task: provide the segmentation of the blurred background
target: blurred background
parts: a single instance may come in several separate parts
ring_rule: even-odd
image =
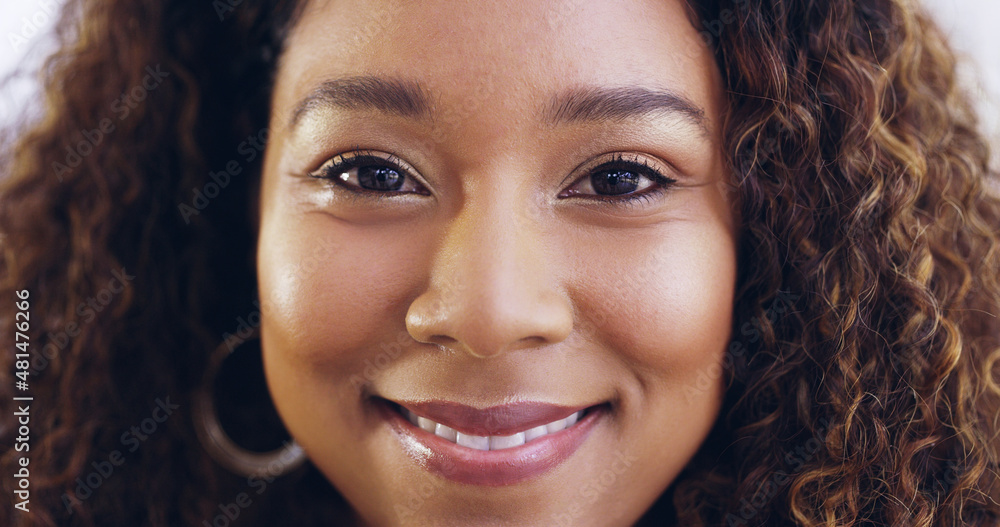
[[[979,104],[984,131],[993,139],[993,166],[1000,169],[1000,27],[1000,0],[917,0],[922,2],[952,39],[954,45],[963,58],[961,69],[967,85]],[[0,0],[0,79],[19,70],[21,72],[0,90],[0,127],[25,114],[29,116],[37,114],[39,103],[36,92],[34,73],[47,53],[52,52],[53,42],[51,31],[63,0]]]

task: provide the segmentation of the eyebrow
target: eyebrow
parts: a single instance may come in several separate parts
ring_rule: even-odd
[[[333,107],[351,110],[372,110],[414,118],[424,118],[430,115],[431,103],[426,91],[419,82],[391,78],[383,78],[366,75],[337,79],[324,82],[293,107],[290,122],[292,128],[307,114],[324,107]]]
[[[572,88],[552,98],[545,114],[545,120],[554,125],[576,122],[624,121],[629,119],[658,114],[678,116],[708,133],[707,122],[704,110],[688,98],[667,90],[646,88],[638,86],[625,86],[623,87],[592,87]]]
[[[703,109],[686,97],[667,90],[633,86],[618,87],[575,87],[554,95],[542,111],[542,119],[553,126],[580,122],[619,122],[656,114],[678,116],[707,133],[707,120]],[[367,110],[416,119],[432,118],[433,108],[429,91],[418,81],[362,75],[326,81],[312,91],[293,108],[289,122],[292,128],[308,114],[319,109],[331,107],[349,110]]]

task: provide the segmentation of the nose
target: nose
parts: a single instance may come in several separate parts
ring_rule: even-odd
[[[410,305],[406,318],[407,329],[414,339],[483,358],[495,357],[513,350],[547,345],[565,340],[574,325],[572,305],[560,289],[551,254],[544,249],[544,237],[536,219],[530,219],[524,199],[468,199],[458,214],[447,224],[446,231],[433,255],[427,287]]]

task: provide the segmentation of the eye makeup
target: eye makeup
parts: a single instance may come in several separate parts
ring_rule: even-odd
[[[559,198],[587,199],[606,203],[610,206],[631,206],[637,203],[650,203],[669,190],[678,181],[668,176],[644,155],[619,152],[603,155],[583,166],[583,175],[575,180],[573,185],[559,194]],[[392,198],[394,194],[431,195],[414,176],[415,170],[396,155],[367,149],[354,149],[331,158],[315,171],[310,173],[309,177],[328,181],[335,190],[351,193],[355,197],[379,201]]]

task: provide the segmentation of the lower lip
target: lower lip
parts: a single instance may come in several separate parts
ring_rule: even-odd
[[[501,450],[485,451],[460,446],[414,425],[385,401],[378,407],[403,445],[408,455],[428,470],[455,482],[473,485],[490,486],[504,486],[519,483],[547,472],[563,462],[579,449],[604,413],[605,405],[589,408],[585,416],[572,426],[556,433],[537,438],[520,446]]]

